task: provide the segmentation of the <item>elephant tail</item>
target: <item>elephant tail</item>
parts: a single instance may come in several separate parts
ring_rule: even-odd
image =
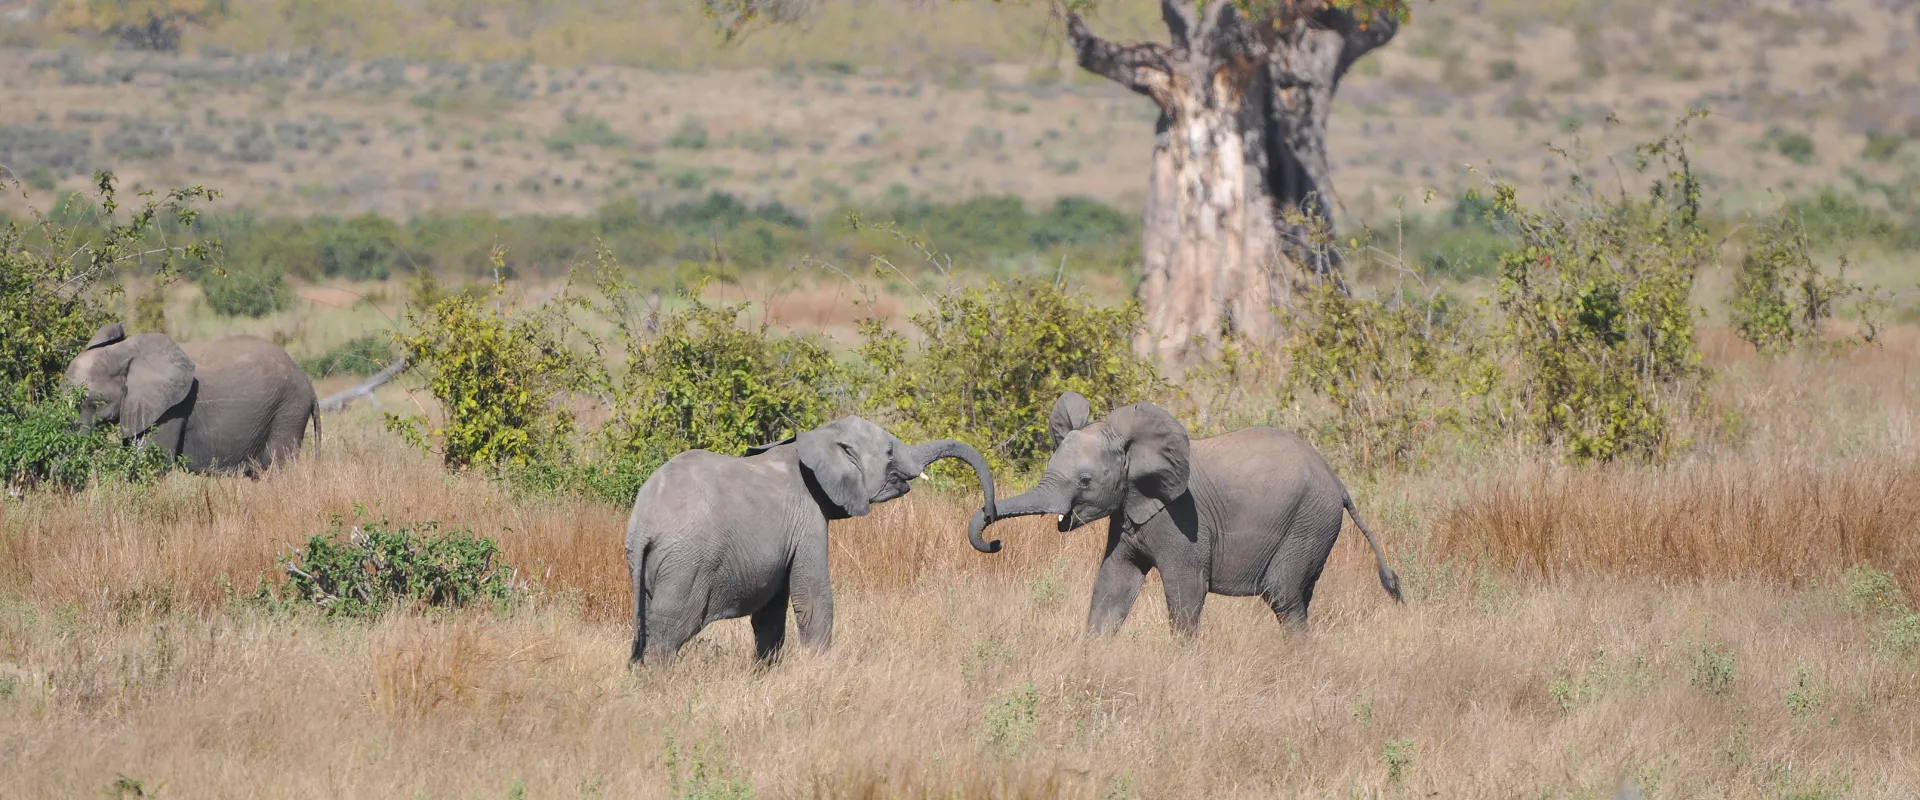
[[[1376,558],[1378,576],[1384,590],[1397,602],[1404,602],[1397,573],[1388,566],[1384,554],[1375,537],[1362,520],[1350,495],[1343,490],[1343,505],[1347,513],[1365,537]]]
[[[317,402],[310,409],[310,421],[313,429],[313,433],[316,446],[322,441],[322,425]]]
[[[634,636],[630,653],[629,666],[642,663],[647,644],[647,616],[648,588],[646,584],[646,563],[653,541],[649,537],[639,542],[630,543],[628,555],[631,582],[633,589]]]

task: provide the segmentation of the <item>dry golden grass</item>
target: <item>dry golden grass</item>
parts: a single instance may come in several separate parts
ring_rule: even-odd
[[[1088,641],[1081,632],[1100,534],[1059,535],[1043,522],[1008,523],[1000,556],[973,553],[961,527],[979,498],[922,491],[832,529],[837,639],[827,652],[796,651],[772,669],[756,668],[745,620],[710,626],[669,671],[627,672],[628,589],[620,552],[624,510],[568,500],[518,498],[475,477],[451,476],[390,440],[364,409],[329,421],[327,442],[300,462],[257,482],[173,476],[149,492],[105,488],[70,497],[36,495],[0,507],[0,797],[97,796],[122,775],[162,797],[716,797],[688,784],[695,763],[764,797],[1609,797],[1627,780],[1654,797],[1912,797],[1920,794],[1920,654],[1893,646],[1887,613],[1850,605],[1841,572],[1864,560],[1913,583],[1919,489],[1907,399],[1916,350],[1909,336],[1880,351],[1735,364],[1718,385],[1746,418],[1746,440],[1668,468],[1569,469],[1500,459],[1469,470],[1354,480],[1355,493],[1406,581],[1410,602],[1396,607],[1379,592],[1364,543],[1346,536],[1318,588],[1311,637],[1289,638],[1256,599],[1212,597],[1198,641],[1173,641],[1154,581],[1119,637]],[[538,592],[511,612],[395,613],[370,624],[274,613],[244,599],[280,554],[359,502],[398,520],[436,519],[494,537]]]

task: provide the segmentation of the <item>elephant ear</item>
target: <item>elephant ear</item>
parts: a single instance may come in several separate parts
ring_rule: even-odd
[[[1139,402],[1117,410],[1108,418],[1108,424],[1125,443],[1128,467],[1128,478],[1135,491],[1129,493],[1126,510],[1130,520],[1136,524],[1143,523],[1187,490],[1190,476],[1190,440],[1184,425],[1161,407]]]
[[[195,366],[182,349],[163,333],[145,333],[135,337],[125,345],[132,348],[126,379],[126,394],[121,406],[119,422],[123,438],[134,438],[153,425],[169,409],[186,399],[194,380]]]
[[[748,457],[755,456],[768,451],[777,447],[792,443],[796,441],[797,436],[789,436],[779,441],[755,446],[750,446],[746,451],[744,455]]]
[[[864,516],[869,512],[871,492],[867,475],[875,469],[883,471],[887,457],[883,446],[881,453],[863,452],[871,449],[857,434],[851,421],[859,418],[848,417],[795,436],[801,463],[810,471],[828,499],[850,517]],[[878,463],[868,464],[871,459],[879,459]]]
[[[89,350],[119,342],[125,339],[124,327],[119,321],[103,326],[87,343],[83,350]]]
[[[1090,402],[1078,392],[1067,391],[1055,402],[1049,418],[1049,432],[1054,448],[1058,449],[1059,445],[1068,433],[1083,428],[1088,424],[1090,416]]]

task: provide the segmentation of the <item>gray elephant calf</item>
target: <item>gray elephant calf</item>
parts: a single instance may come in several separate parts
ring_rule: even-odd
[[[1207,595],[1262,596],[1283,624],[1305,631],[1314,588],[1341,528],[1343,511],[1352,516],[1374,552],[1381,586],[1399,602],[1399,580],[1359,516],[1345,487],[1313,447],[1295,434],[1265,426],[1191,442],[1183,425],[1160,407],[1142,403],[1115,410],[1106,421],[1089,424],[1087,399],[1070,392],[1056,403],[1049,425],[1056,449],[1037,487],[974,515],[969,538],[981,552],[997,552],[1001,543],[982,539],[983,527],[999,519],[1034,514],[1058,514],[1061,533],[1110,516],[1105,554],[1096,580],[1088,621],[1089,634],[1111,634],[1126,618],[1150,569],[1159,569],[1174,630],[1181,635],[1195,634]]]
[[[751,448],[743,458],[696,450],[680,453],[661,467],[639,489],[626,532],[626,551],[634,592],[634,636],[630,662],[665,664],[704,626],[718,620],[751,616],[758,659],[769,662],[784,646],[788,605],[791,601],[803,644],[827,646],[832,634],[833,600],[828,571],[828,521],[866,515],[871,505],[900,497],[910,490],[909,482],[942,457],[963,459],[976,471],[991,510],[994,496],[992,477],[985,459],[972,447],[948,439],[908,446],[872,422],[849,416],[775,444]]]
[[[103,327],[67,368],[66,381],[85,390],[79,414],[82,425],[117,424],[124,439],[142,438],[169,455],[183,458],[188,469],[198,472],[257,474],[262,469],[292,458],[301,446],[310,421],[317,439],[320,434],[315,392],[308,377],[284,350],[255,336],[233,336],[209,342],[177,344],[163,333],[143,333],[128,337],[118,322]]]

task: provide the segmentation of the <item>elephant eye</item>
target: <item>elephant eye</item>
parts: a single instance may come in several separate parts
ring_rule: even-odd
[[[1082,474],[1079,479],[1078,483],[1081,488],[1085,488],[1091,486],[1092,478],[1090,474]]]

